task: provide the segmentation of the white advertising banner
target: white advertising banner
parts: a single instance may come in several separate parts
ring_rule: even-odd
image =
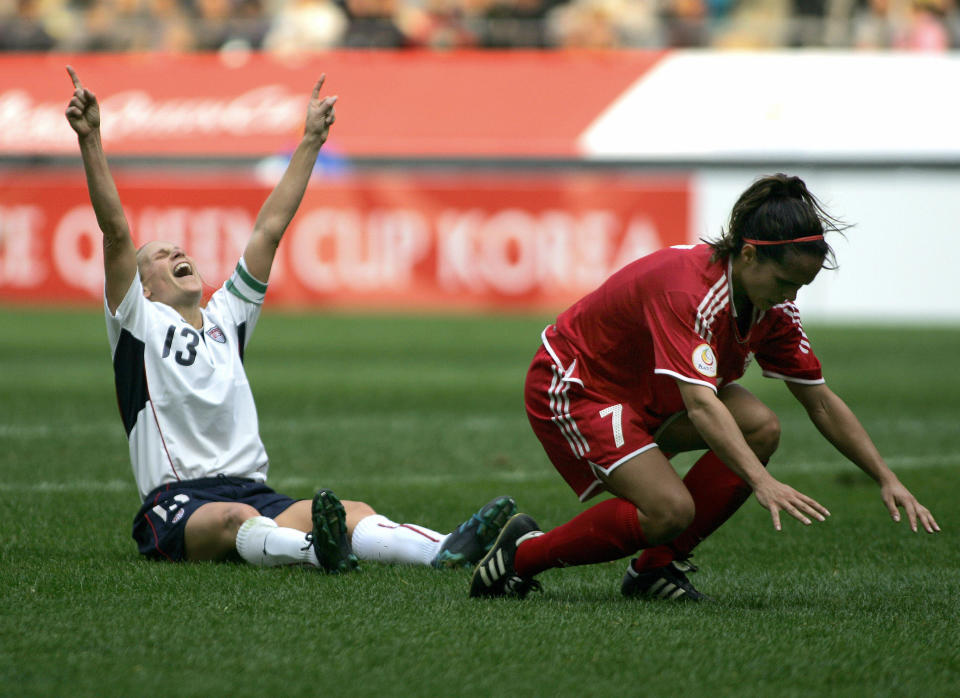
[[[821,163],[837,162],[942,161],[957,162],[960,154],[960,56],[886,53],[793,52],[709,52],[683,51],[671,53],[642,75],[603,110],[579,138],[580,151],[588,158],[599,160],[687,161],[729,163],[781,160]]]

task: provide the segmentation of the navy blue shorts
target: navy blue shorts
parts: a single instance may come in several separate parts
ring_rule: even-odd
[[[149,493],[134,520],[132,534],[140,553],[150,558],[178,562],[185,559],[185,529],[187,521],[193,512],[203,505],[212,502],[236,502],[250,505],[263,516],[275,518],[298,500],[279,494],[263,483],[248,479],[232,477],[213,477],[170,483],[159,487]]]

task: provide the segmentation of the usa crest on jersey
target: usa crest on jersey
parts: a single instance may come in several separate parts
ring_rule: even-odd
[[[207,329],[207,334],[210,338],[219,343],[226,343],[226,337],[218,326],[215,325],[208,330]]]

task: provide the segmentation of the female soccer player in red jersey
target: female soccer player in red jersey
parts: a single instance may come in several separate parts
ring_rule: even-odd
[[[532,577],[550,568],[610,561],[644,550],[629,565],[622,584],[623,594],[699,600],[703,597],[684,574],[695,569],[686,561],[694,547],[726,521],[753,492],[780,531],[782,511],[806,524],[824,520],[829,510],[812,498],[775,479],[764,467],[779,445],[780,427],[776,414],[737,382],[754,358],[766,376],[783,380],[824,437],[879,484],[883,502],[896,522],[903,508],[913,530],[939,531],[933,515],[898,481],[849,407],[827,387],[793,302],[800,288],[812,282],[833,254],[823,235],[839,228],[799,178],[779,174],[759,179],[743,193],[733,208],[727,232],[709,244],[674,246],[634,261],[560,315],[542,334],[542,344],[529,369],[524,396],[531,425],[557,470],[583,502],[602,491],[614,495],[545,534],[525,513],[514,516],[473,574],[471,596],[523,595],[538,584]],[[708,449],[682,480],[668,462],[671,453]]]

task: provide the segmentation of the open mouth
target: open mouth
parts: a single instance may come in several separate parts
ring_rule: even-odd
[[[173,272],[174,277],[178,278],[182,278],[193,274],[191,265],[187,262],[181,262],[174,267]]]

